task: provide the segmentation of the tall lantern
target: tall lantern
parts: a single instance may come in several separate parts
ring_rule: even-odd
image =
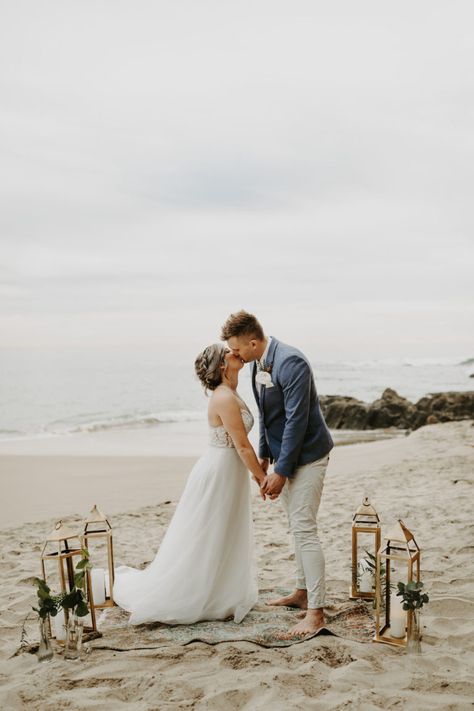
[[[74,586],[75,567],[82,558],[82,543],[78,534],[63,524],[60,519],[51,533],[47,537],[41,555],[41,562],[43,578],[53,592],[69,593]],[[65,639],[64,625],[67,623],[69,612],[61,609],[56,617],[50,620],[50,635],[60,641]],[[93,603],[90,592],[90,587],[86,584],[85,594],[90,607],[90,614],[84,618],[84,632],[95,632],[97,628],[95,618]]]
[[[403,611],[401,597],[396,595],[398,582],[420,582],[420,561],[421,551],[413,535],[400,518],[397,526],[384,540],[377,557],[376,588],[376,630],[374,641],[405,647],[410,634],[413,619],[412,610]],[[385,576],[381,575],[381,567],[385,568]]]
[[[352,574],[350,599],[374,599],[376,594],[374,588],[374,568],[377,555],[381,542],[381,529],[379,516],[367,497],[364,497],[363,502],[353,516],[352,529]],[[365,547],[368,551],[373,550],[373,566],[364,565],[364,559],[360,558],[361,538],[368,539]]]
[[[84,524],[83,538],[85,547],[89,550],[90,562],[93,566],[87,573],[93,594],[95,608],[111,607],[115,605],[113,598],[114,568],[113,541],[112,528],[106,516],[95,504]]]

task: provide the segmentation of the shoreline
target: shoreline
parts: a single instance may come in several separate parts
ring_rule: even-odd
[[[207,426],[197,427],[193,423],[167,425],[167,432],[157,434],[155,428],[125,430],[121,432],[82,433],[77,435],[54,438],[0,443],[0,489],[7,493],[0,503],[0,530],[20,524],[28,524],[48,519],[52,524],[59,519],[74,516],[85,516],[95,503],[110,516],[146,505],[178,500],[194,463],[207,448]],[[336,438],[336,447],[332,450],[346,450],[343,460],[356,455],[351,453],[370,451],[372,456],[380,446],[390,449],[393,443],[405,438],[405,431],[344,431]],[[251,443],[256,446],[254,432]]]
[[[85,516],[95,503],[110,516],[151,504],[158,505],[165,501],[178,501],[193,465],[207,447],[207,429],[204,441],[201,434],[195,433],[195,438],[186,438],[187,446],[180,446],[180,439],[166,438],[161,442],[148,442],[149,450],[136,455],[138,445],[143,446],[142,434],[133,443],[125,437],[119,444],[115,438],[104,445],[103,439],[88,435],[81,435],[81,447],[67,445],[66,453],[62,447],[53,452],[35,447],[32,452],[28,447],[20,453],[5,454],[0,447],[0,488],[9,494],[0,501],[0,530],[16,525],[48,520],[52,524],[59,519],[74,516]],[[373,441],[349,441],[334,448],[331,453],[331,462],[348,477],[359,467],[375,471],[398,456],[397,452],[416,448],[420,436],[434,424],[408,436],[383,437]]]
[[[180,456],[199,456],[207,446],[208,428],[206,421],[184,421],[186,422],[164,423],[150,427],[126,427],[95,432],[24,437],[12,439],[0,439],[0,458],[4,456],[163,456],[173,457],[178,451]],[[336,429],[330,428],[335,446],[376,441],[406,436],[410,431],[400,428],[389,427],[385,428],[361,430],[353,429]],[[255,449],[258,444],[255,426],[248,437]]]

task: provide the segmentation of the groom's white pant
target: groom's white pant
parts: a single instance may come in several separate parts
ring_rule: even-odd
[[[325,603],[325,561],[317,530],[317,514],[321,498],[326,470],[329,459],[327,454],[324,458],[299,467],[295,471],[293,477],[286,482],[281,494],[281,501],[288,518],[290,530],[294,538],[296,566],[296,588],[301,589],[306,589],[308,594],[308,609],[315,609],[323,607]]]

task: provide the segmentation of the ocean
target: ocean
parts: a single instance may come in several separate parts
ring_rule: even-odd
[[[52,437],[82,432],[94,432],[124,428],[149,428],[164,423],[204,420],[206,415],[206,398],[194,374],[192,357],[189,362],[149,352],[108,351],[98,349],[51,351],[3,350],[0,355],[0,440]],[[430,358],[424,359],[341,361],[325,362],[311,359],[311,354],[307,354],[312,363],[318,391],[321,395],[350,395],[369,402],[379,397],[386,387],[391,387],[401,395],[413,401],[428,393],[451,390],[462,391],[474,389],[474,378],[469,377],[474,371],[474,359],[464,357],[445,359]],[[255,412],[255,406],[250,386],[249,367],[245,366],[240,375],[239,392]]]

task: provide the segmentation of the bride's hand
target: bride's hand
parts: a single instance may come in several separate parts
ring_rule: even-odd
[[[259,488],[259,492],[262,499],[266,501],[266,497],[263,492],[262,487],[264,483],[265,479],[264,477],[258,478],[257,476],[253,475],[252,476],[253,480],[255,481]]]

